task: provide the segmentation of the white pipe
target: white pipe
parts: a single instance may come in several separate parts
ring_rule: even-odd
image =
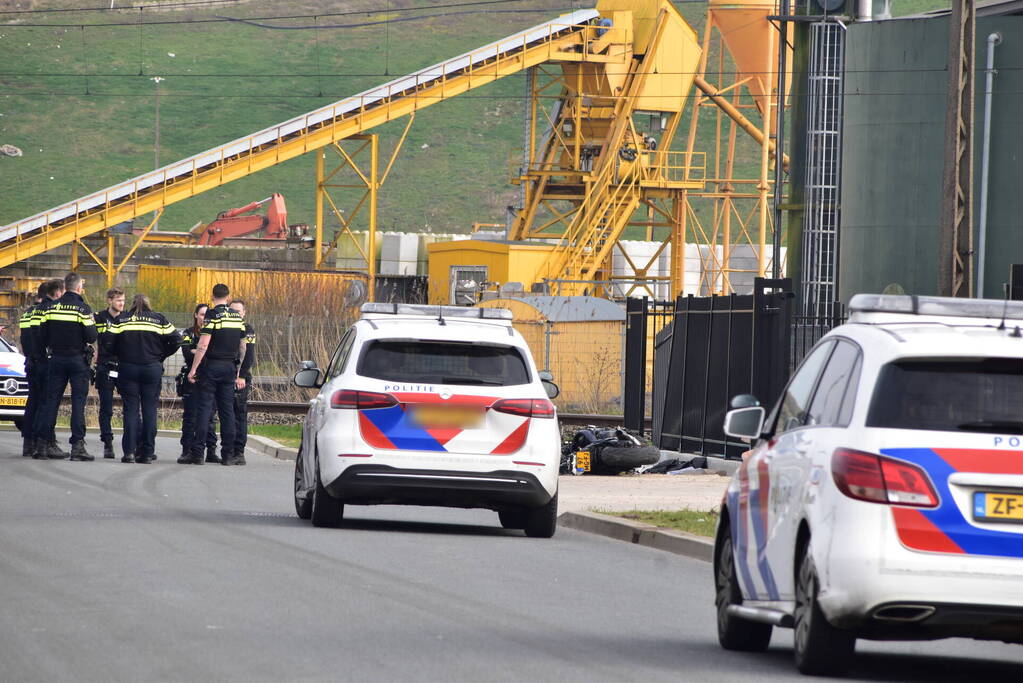
[[[857,0],[857,21],[871,21],[873,18],[873,0]]]
[[[986,80],[984,98],[985,105],[984,114],[981,169],[980,205],[978,238],[977,279],[976,291],[979,298],[984,298],[984,281],[986,254],[987,213],[988,195],[991,117],[992,101],[993,78],[996,72],[994,68],[994,57],[995,47],[1003,41],[1000,32],[992,32],[987,39]]]

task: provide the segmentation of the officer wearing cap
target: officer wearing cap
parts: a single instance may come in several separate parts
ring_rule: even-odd
[[[122,439],[123,463],[148,464],[154,460],[157,425],[157,408],[162,382],[164,360],[175,353],[180,343],[180,336],[175,327],[161,314],[153,311],[145,294],[135,294],[130,311],[115,322],[104,340],[107,346],[106,352],[117,359],[118,367],[117,385],[124,403],[124,431]]]
[[[107,291],[107,308],[94,314],[98,337],[97,350],[95,360],[95,384],[99,400],[99,411],[98,418],[104,458],[114,458],[113,439],[111,420],[113,413],[113,396],[117,375],[117,361],[108,351],[111,343],[110,335],[112,326],[118,321],[124,312],[125,302],[125,294],[121,289],[112,288]]]
[[[246,465],[244,454],[247,441],[248,419],[247,409],[252,377],[251,371],[254,361],[254,351],[256,335],[251,324],[244,322],[244,335],[245,349],[241,360],[234,401],[234,409],[236,424],[236,433],[233,452],[235,465]],[[233,299],[228,307],[244,319],[246,315],[245,301],[239,299]]]
[[[85,405],[88,394],[90,368],[89,364],[93,355],[92,345],[97,341],[97,333],[92,310],[85,302],[83,296],[85,282],[81,275],[71,272],[64,279],[65,292],[59,299],[46,309],[41,321],[39,338],[44,343],[50,354],[47,384],[46,427],[50,430],[54,429],[61,398],[67,385],[71,384],[71,460],[90,461],[94,459],[85,449]]]
[[[33,324],[33,316],[37,307],[46,299],[47,283],[40,283],[33,304],[26,309],[19,320],[19,330],[22,353],[25,358],[25,374],[28,385],[28,395],[25,406],[21,427],[23,442],[22,457],[30,457],[34,450],[35,439],[34,434],[34,421],[40,397],[38,384],[34,378],[36,374],[36,361],[37,353],[33,338],[36,331]]]
[[[228,308],[229,289],[224,283],[213,286],[211,308],[207,313],[193,358],[193,363],[188,376],[189,381],[195,383],[198,399],[195,433],[190,457],[179,458],[178,463],[200,465],[204,463],[203,450],[209,425],[209,420],[215,405],[219,417],[221,430],[221,465],[234,465],[233,451],[235,440],[234,396],[239,370],[239,362],[245,351],[244,322],[238,314]]]

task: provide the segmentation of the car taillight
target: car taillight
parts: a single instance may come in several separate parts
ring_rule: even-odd
[[[936,507],[939,501],[928,476],[923,469],[915,465],[874,454],[843,448],[835,449],[832,459],[832,475],[837,486],[847,497],[870,502],[919,507]]]
[[[504,399],[492,404],[491,409],[496,411],[523,417],[544,418],[553,418],[555,414],[555,409],[553,404],[547,399]]]
[[[355,409],[362,410],[392,407],[398,405],[398,401],[391,395],[386,393],[371,392],[354,390],[340,390],[333,393],[331,397],[331,407],[338,409]]]

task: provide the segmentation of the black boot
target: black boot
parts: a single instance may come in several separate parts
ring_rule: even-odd
[[[121,462],[124,463],[133,463],[135,462],[133,454],[127,453],[122,457]]]
[[[106,459],[115,459],[115,453],[113,448],[112,441],[103,441],[103,457]]]
[[[35,439],[33,442],[33,449],[30,455],[33,459],[44,460],[48,459],[47,442],[41,439]]]
[[[41,451],[45,450],[46,457],[49,459],[69,459],[70,453],[61,450],[55,439],[51,439],[46,443],[44,447],[39,449]]]
[[[236,452],[232,462],[233,465],[238,465],[242,466],[246,465],[246,462],[244,454],[244,449],[236,451]]]
[[[29,437],[23,438],[23,444],[22,457],[32,457],[34,454],[36,449],[35,446],[35,439]]]
[[[210,463],[214,463],[229,464],[225,462],[222,462],[220,457],[217,456],[216,452],[215,447],[207,447],[206,451],[205,462]]]
[[[72,450],[70,456],[70,460],[79,461],[93,461],[94,457],[87,452],[85,446],[84,441],[77,441],[72,444]]]

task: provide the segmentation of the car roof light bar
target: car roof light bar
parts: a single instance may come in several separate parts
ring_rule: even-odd
[[[513,317],[511,310],[500,308],[486,308],[451,306],[438,306],[415,304],[385,303],[364,303],[360,309],[362,314],[406,315],[421,316],[429,316],[439,320],[446,318],[469,318],[491,320],[502,320],[511,321]]]
[[[849,314],[866,313],[882,313],[927,316],[980,318],[1000,320],[1023,320],[1023,301],[1017,301],[986,299],[973,299],[927,296],[872,294],[857,294],[852,297],[849,304]]]

